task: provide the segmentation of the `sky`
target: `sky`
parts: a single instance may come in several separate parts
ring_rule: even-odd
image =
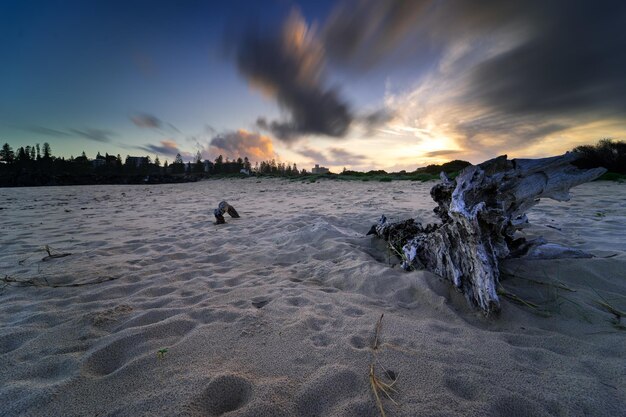
[[[461,159],[476,163],[505,153],[511,157],[540,157],[561,153],[581,144],[595,143],[602,138],[626,140],[626,2],[619,0],[584,1],[580,0],[378,0],[306,1],[285,0],[212,2],[189,0],[167,1],[55,1],[3,0],[0,4],[0,142],[16,147],[48,142],[55,156],[77,156],[84,151],[92,158],[99,153],[153,157],[172,162],[178,152],[188,161],[199,151],[205,159],[248,157],[253,161],[275,159],[309,169],[316,163],[333,169],[408,171],[429,164]]]

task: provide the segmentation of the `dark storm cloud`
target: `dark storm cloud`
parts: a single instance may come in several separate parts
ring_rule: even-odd
[[[325,49],[334,62],[356,71],[365,71],[371,65],[392,64],[399,55],[428,56],[436,50],[441,57],[454,46],[464,42],[469,43],[469,54],[486,56],[468,67],[457,67],[457,74],[468,75],[468,88],[461,100],[467,103],[478,103],[495,113],[506,114],[512,117],[540,116],[577,118],[582,115],[587,121],[604,117],[623,117],[626,112],[626,32],[623,28],[626,17],[626,1],[609,0],[596,3],[583,0],[567,0],[506,2],[498,0],[450,0],[446,1],[418,0],[356,0],[344,2],[334,10],[322,30]],[[542,130],[549,131],[556,126],[541,126],[525,134],[525,138],[540,136]],[[475,123],[470,130],[491,130],[494,126]],[[503,48],[495,53],[488,53],[487,43]]]
[[[331,14],[323,30],[323,41],[330,57],[339,63],[351,67],[368,68],[388,56],[395,53],[400,46],[404,44],[419,31],[421,19],[431,2],[419,0],[357,0],[342,2]]]
[[[472,96],[502,111],[520,114],[545,113],[558,115],[590,113],[601,116],[623,116],[626,110],[626,32],[623,28],[626,17],[626,1],[605,1],[598,3],[582,1],[524,2],[528,9],[526,15],[534,18],[531,29],[525,41],[508,51],[479,64],[472,73]],[[542,15],[533,15],[540,10]]]
[[[70,132],[80,137],[99,142],[107,143],[111,141],[111,137],[116,135],[116,133],[112,131],[103,129],[88,128],[83,130],[75,129],[70,129]]]
[[[296,140],[303,135],[311,134],[341,137],[347,133],[352,117],[348,104],[340,95],[337,89],[325,85],[323,78],[325,59],[323,47],[298,13],[294,12],[286,21],[280,32],[250,29],[236,42],[235,55],[238,69],[248,80],[254,86],[274,97],[287,116],[285,120],[267,122],[262,118],[258,123],[259,127],[269,130],[278,138],[288,143]]]

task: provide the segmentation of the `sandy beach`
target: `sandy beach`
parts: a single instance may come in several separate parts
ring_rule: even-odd
[[[500,318],[483,318],[448,283],[425,271],[404,272],[383,242],[365,234],[382,213],[394,221],[414,217],[426,222],[436,221],[429,192],[434,182],[296,181],[248,178],[171,185],[54,187],[0,189],[0,276],[47,284],[38,287],[5,285],[0,296],[0,416],[380,416],[368,376],[373,363],[377,377],[394,387],[393,401],[381,398],[388,416],[626,416],[626,332],[605,304],[626,311],[626,220],[624,183],[596,182],[574,187],[570,203],[543,201],[528,214],[533,225],[526,233],[593,253],[591,259],[511,260],[503,264],[505,290],[537,306],[522,306],[504,297]],[[242,216],[214,226],[213,210],[222,199],[232,204]],[[68,256],[43,261],[45,245]],[[377,323],[382,316],[377,349],[372,349]]]

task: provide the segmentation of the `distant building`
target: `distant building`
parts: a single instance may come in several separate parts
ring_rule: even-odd
[[[98,154],[95,159],[94,158],[91,162],[93,167],[95,168],[100,167],[106,165],[106,158],[98,153]]]
[[[117,163],[117,157],[114,155],[112,155],[106,154],[105,158],[107,166],[108,165],[116,165]]]
[[[319,164],[315,164],[315,166],[316,167],[312,168],[312,173],[315,174],[324,174],[329,172],[329,169],[325,167],[320,167]]]
[[[146,157],[126,156],[125,165],[130,166],[138,167],[149,164],[148,159],[147,157]]]

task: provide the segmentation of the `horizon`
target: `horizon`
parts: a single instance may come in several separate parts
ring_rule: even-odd
[[[199,150],[204,159],[248,157],[252,163],[274,159],[308,169],[318,163],[335,172],[381,170],[397,172],[458,159],[476,163],[505,153],[512,158],[556,155],[583,144],[595,144],[600,138],[626,139],[626,38],[618,24],[626,18],[626,3],[611,0],[595,6],[587,2],[554,1],[549,4],[533,1],[510,5],[491,0],[478,4],[467,1],[274,1],[266,3],[235,1],[220,5],[198,2],[89,2],[4,2],[0,7],[0,51],[6,63],[0,69],[0,141],[16,148],[48,142],[55,156],[110,154],[157,157],[171,163],[178,152],[188,162]]]

